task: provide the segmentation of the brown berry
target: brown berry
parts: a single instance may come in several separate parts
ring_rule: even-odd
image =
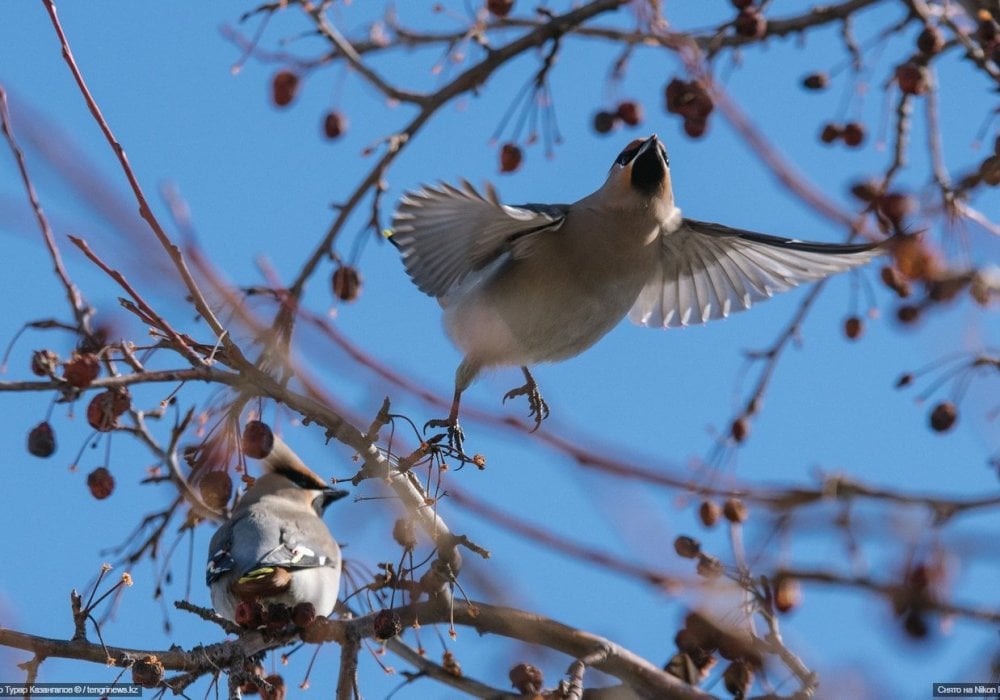
[[[265,459],[271,452],[274,445],[274,436],[270,426],[258,420],[252,420],[247,422],[242,435],[242,449],[246,456],[257,459]]]
[[[901,305],[897,310],[896,314],[899,321],[904,324],[911,324],[916,322],[919,320],[921,313],[920,307],[913,305]]]
[[[73,356],[65,363],[63,376],[66,381],[71,385],[78,388],[84,388],[90,385],[99,374],[100,370],[100,366],[99,361],[96,355],[89,353],[78,353],[74,352]]]
[[[730,430],[731,437],[738,443],[744,442],[749,433],[749,424],[746,418],[741,417],[733,421]]]
[[[500,154],[500,173],[509,173],[518,170],[523,160],[523,154],[521,149],[515,143],[506,143],[501,147]]]
[[[921,639],[927,636],[929,629],[923,614],[919,609],[911,609],[904,620],[904,629],[909,636],[917,639]]]
[[[820,135],[820,139],[823,143],[830,144],[834,142],[843,136],[843,131],[840,126],[832,123],[826,123],[823,128]]]
[[[763,37],[766,33],[767,25],[767,21],[760,13],[756,7],[750,6],[741,10],[737,16],[734,24],[736,33],[740,36],[753,39],[758,39]]]
[[[226,506],[232,494],[233,484],[230,475],[225,470],[214,470],[204,474],[199,483],[199,488],[202,501],[210,508],[216,511],[222,511]]]
[[[725,570],[724,566],[720,560],[713,556],[702,553],[699,556],[696,570],[698,574],[706,578],[717,578],[724,574]]]
[[[633,127],[639,125],[643,120],[644,115],[642,105],[636,101],[630,100],[626,100],[619,103],[617,110],[617,117],[627,125]]]
[[[1000,185],[1000,156],[994,155],[985,159],[980,165],[978,171],[979,176],[986,185],[993,187]]]
[[[721,509],[715,501],[709,500],[703,500],[699,507],[699,517],[702,523],[707,527],[713,527],[718,521],[721,514]]]
[[[732,5],[738,10],[742,10],[747,8],[753,5],[754,0],[731,0]]]
[[[905,373],[900,375],[895,384],[895,388],[903,388],[911,384],[914,380],[914,375],[911,373]]]
[[[314,605],[310,602],[302,602],[295,605],[292,611],[292,622],[296,627],[303,628],[309,625],[316,617],[316,610]]]
[[[958,417],[957,408],[953,402],[945,401],[938,404],[933,408],[929,419],[930,427],[937,432],[946,432],[950,430],[956,422]]]
[[[864,141],[866,133],[864,126],[857,122],[849,122],[844,126],[843,133],[843,139],[846,146],[854,148],[860,146]]]
[[[153,688],[158,686],[162,682],[164,675],[164,667],[154,654],[136,661],[132,664],[132,682],[144,688]]]
[[[509,673],[509,678],[513,687],[523,695],[533,696],[539,694],[544,684],[544,677],[542,671],[538,668],[530,664],[524,663],[520,663],[512,668]]]
[[[287,605],[280,603],[272,603],[267,606],[264,618],[267,630],[272,634],[278,634],[284,631],[292,621],[292,611]]]
[[[895,72],[895,79],[901,91],[907,94],[920,95],[924,94],[928,88],[928,82],[927,71],[925,67],[912,61],[898,65]]]
[[[850,193],[862,202],[872,202],[878,195],[878,188],[876,184],[870,181],[860,181],[853,184],[850,189]]]
[[[392,536],[397,543],[405,549],[410,550],[414,549],[417,544],[416,527],[412,518],[400,518],[395,521],[392,532]]]
[[[593,127],[596,132],[600,134],[605,134],[609,133],[614,129],[618,122],[618,116],[614,113],[602,110],[594,114],[593,121]]]
[[[675,78],[665,87],[665,104],[667,112],[678,114],[687,120],[691,119],[705,121],[714,108],[711,97],[699,81],[685,81]]]
[[[918,236],[897,236],[892,239],[891,253],[896,267],[905,279],[916,281],[932,282],[938,279],[941,271],[941,264],[935,251],[928,245],[926,241]]]
[[[323,123],[323,132],[325,137],[329,139],[337,139],[345,133],[348,127],[348,119],[344,114],[338,111],[331,111],[325,115]]]
[[[681,535],[674,539],[674,548],[677,554],[683,558],[692,559],[698,556],[701,551],[701,547],[700,542],[692,537]]]
[[[740,499],[731,498],[726,500],[723,506],[723,513],[726,519],[733,523],[741,523],[746,521],[748,516],[748,510],[746,506]]]
[[[249,629],[256,629],[263,624],[265,612],[263,606],[259,601],[253,600],[242,600],[237,605],[234,612],[234,621],[240,626]]]
[[[889,220],[893,224],[898,227],[904,218],[915,209],[915,203],[910,196],[894,192],[889,192],[877,198],[876,205],[877,210]]]
[[[939,30],[934,25],[926,25],[916,40],[916,46],[920,52],[929,56],[938,54],[944,47],[944,40]]]
[[[300,80],[298,76],[293,72],[289,70],[282,70],[275,74],[272,80],[272,99],[275,105],[282,107],[289,105],[294,99],[299,88]]]
[[[801,602],[802,596],[801,586],[797,579],[789,576],[780,575],[774,583],[774,601],[775,607],[779,612],[786,613],[798,606]]]
[[[514,0],[487,0],[487,8],[490,13],[497,17],[502,18],[506,17],[511,11],[514,4]]]
[[[56,442],[54,432],[51,426],[46,420],[37,425],[29,432],[27,444],[29,453],[37,457],[44,458],[50,457],[56,451]]]
[[[823,72],[816,72],[805,76],[802,80],[803,87],[810,90],[823,90],[828,86],[829,80],[828,75]]]
[[[685,133],[692,138],[700,138],[705,132],[707,128],[707,120],[703,119],[689,118],[684,121],[683,126]]]
[[[270,690],[265,686],[260,689],[262,700],[285,700],[287,695],[287,688],[283,677],[276,674],[268,676],[264,679],[265,683],[270,686]]]
[[[399,616],[393,609],[383,609],[378,612],[375,617],[373,623],[373,629],[375,638],[381,641],[387,640],[396,636],[402,632],[402,624]]]
[[[863,334],[864,328],[862,319],[856,316],[851,316],[844,321],[844,332],[847,339],[856,340]]]
[[[362,283],[360,274],[355,267],[348,265],[342,265],[337,268],[334,273],[332,279],[332,287],[335,296],[342,301],[347,302],[351,302],[357,299],[360,294]]]
[[[130,397],[127,389],[123,387],[108,389],[95,395],[88,405],[86,412],[88,424],[99,432],[108,432],[117,427],[117,419],[129,406]]]
[[[110,496],[113,492],[115,484],[114,478],[106,467],[98,467],[87,476],[87,485],[94,498],[98,500],[103,500]]]
[[[59,358],[55,352],[43,349],[34,351],[31,360],[31,372],[37,376],[44,377],[53,377],[58,366]]]
[[[880,276],[884,284],[895,292],[902,298],[908,297],[912,291],[910,283],[904,278],[902,274],[897,268],[890,266],[884,266],[880,272]]]

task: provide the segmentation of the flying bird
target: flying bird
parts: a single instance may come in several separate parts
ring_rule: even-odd
[[[673,198],[667,150],[655,135],[632,141],[616,158],[602,187],[572,204],[503,205],[490,185],[482,194],[469,184],[429,186],[404,194],[397,208],[390,239],[400,251],[406,271],[420,290],[437,299],[443,308],[445,331],[464,356],[456,372],[453,403],[447,419],[429,421],[428,426],[447,427],[452,443],[461,446],[462,433],[458,423],[460,396],[484,367],[521,366],[526,383],[506,393],[504,399],[527,395],[536,430],[549,411],[528,368],[536,364],[570,359],[593,345],[625,316],[643,326],[669,328],[723,318],[790,288],[864,264],[881,252],[878,244],[830,244],[788,239],[683,217]]]

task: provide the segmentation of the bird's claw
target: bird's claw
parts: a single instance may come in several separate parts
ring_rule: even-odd
[[[503,398],[503,403],[518,396],[526,395],[529,403],[529,416],[533,419],[535,424],[532,432],[536,431],[540,426],[543,420],[548,418],[550,411],[547,403],[541,395],[535,382],[529,382],[524,385],[511,390],[506,393]]]
[[[464,446],[464,433],[457,420],[445,419],[433,419],[426,422],[424,426],[424,433],[430,428],[447,428],[447,435],[449,448],[456,452],[460,458],[465,459]],[[432,437],[430,441],[436,441]]]

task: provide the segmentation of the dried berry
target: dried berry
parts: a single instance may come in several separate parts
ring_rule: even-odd
[[[232,494],[233,485],[232,480],[228,472],[221,470],[214,470],[204,474],[199,483],[199,488],[202,501],[210,508],[217,511],[222,511],[226,506]]]
[[[699,507],[699,517],[702,523],[707,527],[711,527],[715,525],[721,515],[721,509],[715,501],[709,500],[703,500]]]
[[[270,426],[258,420],[252,420],[247,422],[242,435],[242,449],[246,456],[257,459],[265,459],[271,452],[274,445],[274,436]]]
[[[401,546],[408,550],[414,549],[417,544],[416,527],[412,518],[400,518],[395,521],[392,532],[393,539]]]
[[[117,427],[117,418],[128,409],[130,402],[129,391],[122,387],[105,390],[95,395],[88,405],[86,412],[88,424],[99,432],[108,432]]]
[[[732,5],[738,10],[742,10],[747,8],[753,5],[754,0],[731,0]]]
[[[916,45],[919,51],[929,56],[938,54],[944,47],[944,40],[939,30],[932,25],[926,25],[916,40]]]
[[[717,578],[725,572],[724,566],[720,560],[713,556],[702,553],[699,557],[696,569],[697,573],[702,576],[708,578]]]
[[[677,554],[683,558],[691,559],[697,557],[701,551],[701,547],[700,542],[692,537],[681,535],[674,540],[674,548]]]
[[[267,676],[264,681],[270,687],[270,691],[266,686],[260,689],[262,700],[285,700],[287,695],[287,688],[283,677],[276,674]]]
[[[44,377],[49,377],[54,376],[59,360],[58,356],[54,351],[42,349],[34,351],[31,360],[31,372],[37,376]]]
[[[911,285],[903,276],[899,270],[891,266],[884,266],[880,272],[880,276],[884,284],[895,292],[902,298],[908,297],[911,293]]]
[[[402,632],[402,623],[398,614],[393,609],[383,609],[378,612],[374,618],[373,625],[374,635],[376,639],[384,641],[393,638]]]
[[[272,603],[267,606],[264,618],[267,631],[273,634],[278,634],[284,631],[292,621],[292,611],[287,605],[280,603]]]
[[[329,139],[337,139],[345,133],[348,127],[348,119],[344,114],[338,111],[331,111],[325,115],[323,123],[323,132],[325,137]]]
[[[828,86],[829,80],[828,75],[823,72],[816,72],[808,75],[803,78],[802,83],[803,87],[810,90],[823,90]]]
[[[509,678],[513,687],[523,695],[533,696],[539,693],[544,685],[544,677],[542,671],[533,665],[525,663],[520,663],[512,668],[509,673]]]
[[[909,611],[904,621],[904,629],[909,636],[917,639],[921,639],[927,636],[929,629],[923,614],[920,610],[914,608]]]
[[[980,165],[978,169],[979,178],[987,185],[993,187],[1000,185],[1000,156],[994,155],[985,159]]]
[[[730,434],[736,443],[743,443],[749,434],[749,424],[746,418],[741,417],[733,421],[730,430]]]
[[[844,332],[847,339],[856,340],[863,334],[864,328],[863,322],[861,318],[856,316],[851,316],[844,321]]]
[[[294,606],[292,613],[292,622],[296,627],[303,628],[309,625],[316,617],[316,610],[314,605],[309,602],[301,602]]]
[[[593,121],[593,127],[596,132],[600,134],[605,134],[609,133],[614,129],[618,122],[618,116],[614,113],[603,110],[594,114]]]
[[[834,142],[843,136],[843,131],[840,126],[832,123],[826,123],[824,126],[820,134],[820,139],[823,143],[830,144]]]
[[[497,17],[502,18],[506,17],[511,11],[514,4],[514,0],[487,0],[487,8],[490,13]]]
[[[692,138],[699,138],[704,134],[707,128],[707,120],[703,119],[689,118],[684,121],[683,126],[685,133]]]
[[[27,446],[29,453],[37,457],[44,458],[50,457],[56,451],[56,442],[54,432],[51,426],[46,420],[37,425],[29,432]]]
[[[63,377],[71,385],[78,388],[84,388],[90,385],[99,374],[100,366],[97,356],[90,353],[74,353],[71,358],[65,363]]]
[[[866,133],[864,126],[857,122],[848,122],[844,127],[842,136],[845,144],[849,147],[857,147],[861,145],[865,139]]]
[[[802,596],[801,586],[797,579],[783,575],[778,577],[774,583],[774,603],[775,607],[779,612],[786,613],[798,606],[801,602]]]
[[[921,313],[920,307],[913,305],[903,305],[898,308],[896,314],[899,321],[904,324],[911,324],[916,322],[919,320]]]
[[[862,202],[872,202],[878,195],[878,186],[874,183],[870,181],[861,181],[853,184],[850,189],[850,193]]]
[[[154,654],[136,661],[132,664],[132,682],[144,688],[153,688],[158,686],[162,682],[164,675],[164,667]]]
[[[705,121],[714,108],[710,95],[701,83],[697,81],[685,81],[675,78],[665,87],[665,104],[667,112],[678,114],[688,120]]]
[[[644,117],[642,105],[636,101],[630,100],[626,100],[620,102],[617,108],[617,117],[628,126],[637,126],[642,122]]]
[[[903,388],[911,384],[914,380],[914,375],[910,373],[905,373],[900,375],[895,384],[895,388]]]
[[[904,218],[915,209],[915,203],[910,196],[894,192],[889,192],[877,198],[876,205],[878,212],[887,218],[894,226],[898,227]]]
[[[293,72],[289,70],[282,70],[275,74],[272,80],[272,101],[278,106],[283,107],[289,105],[294,99],[297,93],[299,87],[300,81],[299,77]]]
[[[891,253],[894,259],[895,267],[903,277],[909,280],[932,282],[939,278],[942,266],[935,251],[921,238],[917,236],[897,236],[892,239]]]
[[[740,36],[753,39],[758,39],[765,36],[767,28],[767,20],[762,16],[757,8],[752,6],[748,6],[740,11],[734,23],[736,33]]]
[[[915,95],[922,95],[928,90],[928,82],[927,71],[925,67],[912,61],[909,61],[897,66],[895,73],[895,79],[903,93]]]
[[[234,620],[236,624],[248,629],[256,629],[263,624],[265,612],[263,606],[259,601],[253,600],[241,600],[237,605],[234,612]]]
[[[733,523],[740,523],[745,522],[748,516],[748,510],[746,506],[740,499],[731,498],[726,500],[723,506],[723,513],[726,519]]]
[[[957,408],[953,402],[945,401],[936,405],[932,410],[929,420],[930,425],[933,430],[937,432],[945,432],[950,430],[956,422],[958,417]]]
[[[357,299],[360,293],[362,282],[360,274],[355,267],[348,265],[342,265],[337,268],[334,273],[332,279],[332,286],[334,295],[343,302],[351,302]]]
[[[114,478],[106,467],[98,467],[87,476],[87,485],[94,498],[98,500],[103,500],[110,496],[113,492],[115,484]]]
[[[500,154],[500,169],[501,173],[509,173],[518,170],[523,160],[523,154],[521,149],[514,143],[506,143],[501,147]]]

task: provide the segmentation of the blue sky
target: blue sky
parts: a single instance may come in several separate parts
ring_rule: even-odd
[[[713,477],[699,467],[752,385],[743,352],[768,346],[796,311],[802,289],[710,326],[658,332],[623,323],[590,351],[535,373],[553,413],[541,430],[626,457],[647,468],[712,484],[815,485],[818,473],[842,473],[880,487],[957,496],[996,494],[996,477],[985,461],[999,450],[995,378],[972,384],[957,429],[943,437],[926,429],[927,405],[913,401],[928,381],[906,391],[892,389],[897,376],[953,351],[998,346],[996,314],[963,300],[929,315],[915,330],[893,322],[893,300],[871,269],[864,284],[845,276],[830,283],[802,329],[802,343],[784,356],[750,439]],[[360,152],[409,121],[411,109],[388,105],[373,89],[338,65],[310,73],[292,107],[281,111],[268,104],[269,78],[280,66],[251,60],[234,76],[239,51],[219,33],[246,8],[234,3],[103,3],[60,5],[60,15],[90,87],[151,197],[163,183],[174,183],[189,204],[200,245],[228,278],[244,285],[263,282],[256,261],[263,259],[286,281],[292,278],[372,161]],[[715,114],[707,138],[692,142],[663,110],[663,85],[683,70],[672,54],[640,50],[615,90],[604,79],[617,51],[607,43],[567,39],[550,79],[564,142],[550,161],[532,146],[519,173],[500,176],[490,138],[503,111],[540,59],[529,53],[501,69],[477,96],[464,96],[442,110],[388,172],[383,222],[403,190],[439,180],[492,181],[506,201],[570,201],[597,189],[616,154],[630,139],[656,131],[668,146],[677,202],[688,216],[788,236],[837,242],[845,235],[779,186],[732,129]],[[12,448],[7,461],[0,555],[14,574],[0,577],[0,625],[48,637],[71,634],[68,591],[86,586],[112,547],[150,510],[166,504],[166,491],[137,485],[153,458],[123,437],[114,439],[109,463],[119,485],[111,499],[97,503],[86,493],[85,475],[105,460],[105,445],[84,451],[78,471],[66,469],[85,442],[84,405],[53,410],[60,451],[45,462],[22,451],[26,433],[47,412],[51,396],[7,393],[1,434]],[[203,334],[177,285],[150,254],[98,217],[28,136],[57,132],[80,150],[64,160],[83,167],[86,179],[106,181],[131,208],[123,178],[62,63],[56,39],[41,4],[17,3],[0,9],[0,73],[42,202],[56,227],[69,271],[93,304],[129,334],[143,329],[117,309],[118,288],[65,242],[67,232],[85,237],[182,328]],[[704,532],[696,521],[697,498],[587,471],[533,437],[466,421],[467,446],[489,456],[488,469],[451,472],[453,486],[527,521],[647,566],[687,576],[691,567],[673,554],[673,537],[693,533],[727,562],[731,556],[723,528]],[[802,74],[844,62],[838,32],[827,28],[798,40],[778,40],[744,51],[738,67],[726,61],[717,70],[733,97],[812,184],[847,208],[849,183],[885,168],[890,154],[877,146],[888,107],[882,89],[892,63],[912,36],[865,55],[874,64],[868,95],[849,100],[854,80],[845,71],[825,94],[805,94],[797,85]],[[445,502],[443,517],[494,553],[486,563],[468,557],[463,579],[474,596],[537,611],[605,636],[659,663],[673,653],[672,637],[692,595],[673,596],[538,546]],[[804,606],[784,620],[785,641],[824,677],[826,691],[860,673],[898,696],[923,697],[934,680],[986,680],[985,664],[997,646],[995,628],[958,620],[921,645],[905,639],[886,602],[864,594],[807,586]],[[834,532],[835,505],[805,512],[778,556],[763,513],[748,525],[748,549],[767,558],[848,572],[857,567],[887,581],[904,565],[908,545],[921,552],[939,541],[949,549],[955,600],[995,606],[997,513],[966,517],[935,535],[923,511],[865,506],[855,512],[861,559],[849,563],[843,534]],[[306,303],[376,359],[446,397],[459,356],[441,331],[437,303],[412,287],[392,247],[369,239],[357,261],[365,284],[357,303],[335,304],[328,289],[329,263],[307,289]],[[5,259],[0,337],[6,342],[28,320],[68,316],[5,146],[0,163],[0,248]],[[170,610],[172,635],[164,636],[160,603],[151,598],[155,569],[144,561],[132,571],[137,582],[103,632],[109,644],[155,647],[217,642],[218,629]],[[302,330],[299,336],[311,371],[366,422],[388,392],[395,410],[422,424],[440,411],[371,376]],[[986,154],[973,145],[991,103],[986,82],[948,59],[941,77],[945,152],[956,169],[975,166]],[[367,566],[398,556],[387,537],[394,510],[386,500],[336,503],[327,519],[349,557]],[[460,631],[451,647],[469,674],[502,687],[510,664],[530,660],[554,683],[570,660]],[[287,441],[323,475],[350,476],[350,453],[282,416],[278,422]],[[426,91],[448,78],[431,72],[441,50],[387,52],[371,60],[390,80]],[[600,138],[590,130],[591,113],[627,96],[646,105],[645,124]],[[504,392],[521,381],[516,369],[482,377],[467,394],[468,405],[522,417],[525,404],[499,405]],[[858,151],[824,147],[815,138],[824,120],[862,118],[872,136]],[[25,378],[32,348],[71,349],[67,337],[30,330],[15,345],[3,382]],[[728,16],[727,3],[667,3],[668,16],[678,28],[707,26]],[[39,680],[111,680],[113,670],[49,659]],[[858,343],[843,338],[842,319],[869,306],[865,285],[872,285],[879,312]],[[333,19],[348,36],[362,36],[375,4],[333,8]],[[261,44],[268,49],[308,27],[294,8],[273,20]],[[192,601],[209,603],[200,572],[210,532],[203,526],[193,538]],[[396,682],[365,656],[361,680],[367,697],[383,697]],[[183,599],[188,579],[187,540],[180,542],[165,600]],[[917,147],[900,181],[919,195],[929,179],[924,149]],[[457,19],[432,15],[422,3],[399,9],[403,22],[458,29]],[[337,651],[327,649],[311,680],[314,695],[331,695]],[[321,116],[333,107],[349,116],[349,132],[336,143],[321,139]],[[977,262],[997,260],[998,240],[970,226],[969,253]],[[347,257],[365,231],[364,206],[343,231],[337,251]],[[866,39],[898,17],[880,12],[864,14],[855,31]],[[0,681],[19,679],[22,655],[0,649]],[[400,698],[454,697],[424,682],[395,695]],[[985,191],[974,204],[995,221],[1000,218],[996,194]],[[152,406],[170,391],[160,385],[134,392]],[[284,48],[309,56],[320,49],[316,40],[301,39]],[[421,638],[433,658],[441,657],[436,635],[426,628]],[[306,667],[298,658],[284,674],[294,686]],[[797,11],[799,3],[774,2],[775,15]],[[912,142],[924,143],[923,120],[916,119]],[[378,485],[367,484],[356,495],[379,496]]]

